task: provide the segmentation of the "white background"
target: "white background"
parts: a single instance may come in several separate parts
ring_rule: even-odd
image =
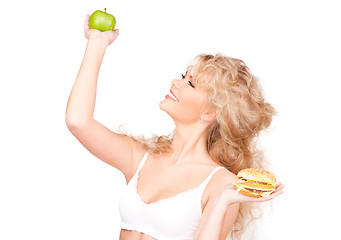
[[[277,178],[286,185],[285,193],[273,202],[258,229],[258,239],[264,240],[311,239],[336,239],[339,234],[340,197],[336,196],[340,161],[340,64],[341,44],[340,29],[341,16],[338,1],[183,1],[100,1],[21,1],[2,2],[0,19],[1,24],[0,51],[1,69],[0,101],[1,107],[0,141],[0,239],[6,240],[33,239],[37,240],[118,239],[120,219],[118,209],[119,197],[125,186],[124,177],[119,171],[95,158],[69,133],[64,120],[67,100],[82,59],[86,44],[83,34],[83,23],[86,14],[105,7],[116,17],[121,36],[106,51],[99,77],[95,118],[112,130],[121,124],[133,134],[166,134],[172,132],[173,124],[170,118],[157,107],[168,90],[172,79],[180,77],[189,62],[199,53],[221,53],[244,60],[255,75],[260,77],[266,99],[279,111],[269,130],[260,140]]]

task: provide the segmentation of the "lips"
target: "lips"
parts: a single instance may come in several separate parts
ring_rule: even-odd
[[[168,96],[173,100],[177,102],[179,102],[179,100],[172,91],[171,89],[170,92],[167,96]]]

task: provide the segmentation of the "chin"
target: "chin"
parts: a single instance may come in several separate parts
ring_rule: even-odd
[[[172,118],[173,118],[171,113],[169,112],[169,108],[167,108],[167,103],[166,105],[165,101],[161,101],[159,104],[159,106],[160,110],[164,111],[166,113]]]
[[[159,107],[162,111],[164,111],[168,113],[167,110],[167,104],[166,100],[162,100],[161,102],[160,100]]]

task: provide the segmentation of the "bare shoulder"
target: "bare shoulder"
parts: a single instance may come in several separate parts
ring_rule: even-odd
[[[217,186],[221,186],[221,187],[227,184],[232,183],[238,180],[238,179],[237,175],[225,168],[223,168],[216,172],[216,173],[212,178],[212,182],[211,180],[212,185]]]
[[[225,168],[221,169],[220,169],[215,173],[210,181],[207,186],[205,190],[205,194],[208,200],[215,197],[222,189],[225,185],[230,184],[238,180],[238,179],[237,175]]]
[[[132,149],[131,166],[131,171],[125,176],[126,178],[127,183],[128,183],[135,173],[137,169],[139,164],[141,161],[144,155],[148,150],[148,148],[144,145],[135,140],[133,140]]]
[[[133,164],[138,165],[141,160],[143,156],[148,150],[148,148],[146,146],[139,142],[135,140],[134,139],[134,143],[132,145],[132,158]]]

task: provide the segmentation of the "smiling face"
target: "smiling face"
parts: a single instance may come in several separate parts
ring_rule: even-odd
[[[193,78],[191,74],[191,68],[189,68],[185,76],[182,76],[182,78],[173,80],[169,93],[166,95],[165,99],[160,102],[160,109],[168,113],[172,117],[175,122],[179,122],[188,124],[200,121],[202,115],[207,109],[207,100],[208,94],[207,90],[203,88],[196,85],[197,83]]]

